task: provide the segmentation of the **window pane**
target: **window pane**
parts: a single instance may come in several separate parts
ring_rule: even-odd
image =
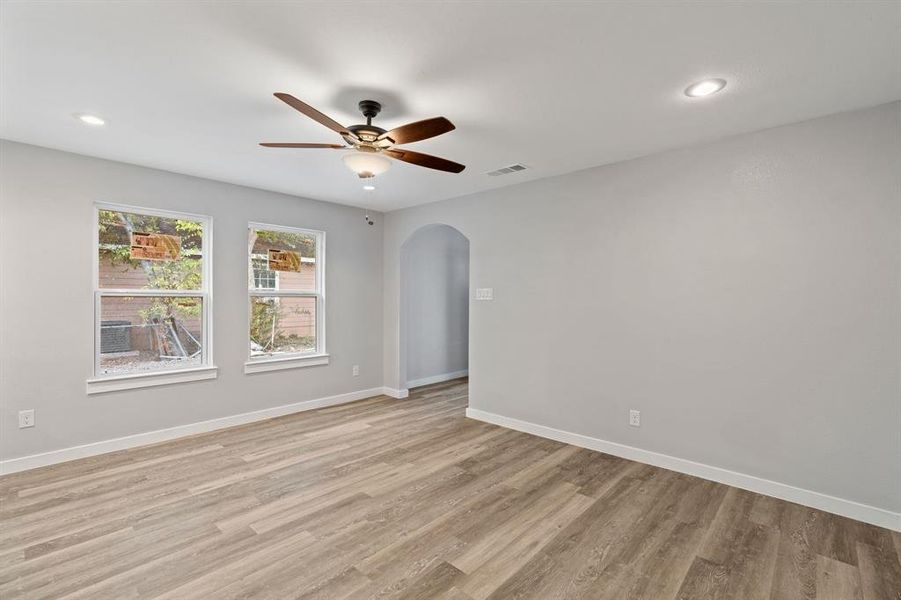
[[[316,353],[316,297],[252,297],[251,302],[250,344],[252,357],[262,357],[293,353]]]
[[[102,296],[101,301],[99,375],[123,375],[201,366],[202,362],[202,297],[132,297]]]
[[[251,263],[252,277],[249,282],[251,289],[277,289],[283,291],[303,291],[312,292],[316,291],[317,245],[317,238],[316,234],[264,230],[250,228]]]
[[[161,217],[108,210],[99,210],[99,288],[140,289],[202,290],[202,258],[203,228],[200,222],[183,219]]]

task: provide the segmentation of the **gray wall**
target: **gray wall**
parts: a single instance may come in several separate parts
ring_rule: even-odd
[[[382,217],[371,227],[364,222],[362,210],[3,141],[0,147],[0,308],[0,456],[6,459],[337,394],[382,386]],[[92,374],[93,346],[92,262],[92,202],[107,201],[197,213],[214,216],[214,355],[220,370],[217,380],[87,396],[84,382]],[[245,375],[247,299],[246,226],[251,220],[327,231],[326,289],[329,365],[250,375]],[[18,430],[17,411],[36,408],[36,428]],[[360,377],[351,377],[353,364],[360,364]]]
[[[494,287],[495,301],[471,303],[470,404],[477,409],[724,468],[891,510],[901,510],[901,284],[901,104],[894,103],[474,195],[387,214],[385,228],[385,385],[397,386],[400,370],[398,276],[401,243],[420,226],[438,221],[458,228],[470,239],[472,287]],[[642,410],[642,427],[627,426],[628,409]]]
[[[401,276],[404,306],[402,314],[406,316],[401,325],[405,332],[407,364],[406,381],[408,386],[421,379],[464,371],[468,366],[469,258],[469,242],[460,232],[448,226],[436,225],[423,228],[414,233],[403,246],[401,253]]]

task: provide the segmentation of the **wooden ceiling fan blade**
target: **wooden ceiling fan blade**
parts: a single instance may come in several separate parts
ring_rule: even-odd
[[[395,148],[382,151],[393,158],[419,166],[454,173],[459,173],[465,169],[464,165],[449,160],[434,156],[402,149]]]
[[[455,129],[455,126],[447,119],[443,117],[437,117],[416,122],[395,128],[379,136],[378,140],[389,140],[394,144],[403,144],[410,143],[434,137],[446,133]]]
[[[343,136],[357,137],[341,124],[300,100],[289,94],[280,92],[273,95],[303,114]]]
[[[344,145],[334,144],[308,143],[260,143],[260,146],[276,148],[299,148],[320,149],[324,148],[329,149],[345,149],[350,147]]]

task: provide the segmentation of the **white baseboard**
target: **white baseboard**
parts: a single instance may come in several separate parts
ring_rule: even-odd
[[[465,413],[467,417],[538,436],[679,472],[799,504],[901,532],[901,514],[887,510],[757,477],[642,449],[549,427],[468,407]]]
[[[388,396],[399,399],[407,398],[409,395],[409,389],[399,389],[387,387],[381,387],[381,393]]]
[[[0,461],[0,474],[7,474],[107,453],[161,442],[196,434],[249,423],[309,410],[351,402],[387,393],[384,388],[378,387],[295,403],[194,423],[76,446],[28,456]]]
[[[438,383],[447,381],[463,377],[468,376],[468,369],[459,371],[442,374],[417,379],[407,382],[407,388],[413,388]]]

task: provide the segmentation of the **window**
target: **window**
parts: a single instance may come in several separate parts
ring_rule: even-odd
[[[254,280],[254,287],[257,289],[278,289],[278,271],[274,271],[269,269],[268,255],[252,255],[252,264]]]
[[[249,292],[248,349],[248,361],[244,367],[247,373],[328,363],[324,335],[324,254],[325,232],[287,227],[250,223],[249,227],[248,250],[248,288]]]
[[[94,377],[88,380],[88,392],[92,393],[216,377],[209,350],[211,289],[209,256],[211,225],[208,217],[113,205],[97,204],[95,214],[95,344]]]

